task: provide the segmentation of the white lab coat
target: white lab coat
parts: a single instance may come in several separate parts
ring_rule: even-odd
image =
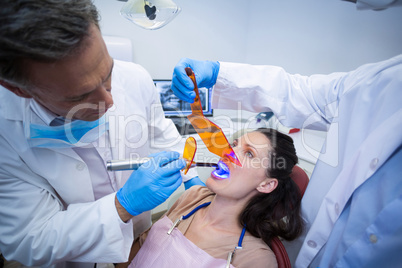
[[[90,177],[87,166],[71,148],[58,149],[30,148],[25,138],[23,129],[24,110],[30,100],[18,97],[4,88],[0,88],[0,211],[0,250],[7,260],[17,260],[25,265],[64,267],[93,267],[94,263],[114,263],[126,261],[133,241],[133,222],[123,223],[118,216],[114,202],[115,192],[95,201]],[[108,111],[109,131],[113,159],[125,159],[131,156],[146,156],[153,152],[170,149],[180,141],[180,136],[171,120],[165,119],[156,89],[150,76],[143,68],[135,64],[116,60],[112,76],[112,93],[115,105]],[[123,186],[131,172],[116,172],[116,184],[118,189]],[[140,230],[151,224],[149,212],[143,223]]]
[[[335,73],[328,75],[313,75],[309,77],[298,75],[290,75],[281,68],[272,66],[256,66],[221,62],[219,74],[213,93],[213,108],[242,109],[255,112],[272,111],[286,127],[307,128],[327,131],[327,139],[318,160],[302,202],[302,211],[307,223],[308,232],[287,248],[290,256],[293,261],[301,247],[295,267],[307,267],[326,242],[333,226],[353,192],[379,168],[402,142],[402,54],[382,62],[364,65],[354,71],[347,73]]]

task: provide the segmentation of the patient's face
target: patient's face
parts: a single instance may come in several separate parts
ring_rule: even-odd
[[[228,179],[219,179],[212,176],[206,181],[206,185],[214,192],[221,196],[233,197],[235,199],[239,199],[248,198],[258,193],[256,189],[263,180],[267,178],[267,169],[270,162],[269,159],[269,151],[271,148],[271,144],[268,138],[264,134],[257,132],[251,132],[234,141],[232,147],[240,161],[242,164],[242,168],[232,163],[226,158],[220,159],[226,163],[230,171],[230,175]]]

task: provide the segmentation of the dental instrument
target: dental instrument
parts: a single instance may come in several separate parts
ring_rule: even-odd
[[[141,165],[145,164],[151,160],[153,158],[145,157],[143,158],[134,159],[120,160],[111,160],[107,161],[106,166],[107,170],[110,171],[132,170],[137,170]],[[197,167],[216,167],[219,165],[215,163],[193,162],[190,167],[190,168]]]

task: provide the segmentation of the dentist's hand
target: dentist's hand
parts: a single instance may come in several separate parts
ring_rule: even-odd
[[[187,75],[185,69],[186,67],[190,67],[193,71],[199,88],[204,87],[209,88],[215,85],[218,75],[220,66],[219,62],[207,61],[201,61],[184,58],[179,61],[179,62],[174,69],[171,88],[177,97],[185,101],[192,103],[194,102],[195,95],[193,82],[191,80]]]
[[[184,168],[186,164],[184,160],[179,159],[180,155],[178,152],[162,152],[157,154],[149,161],[141,166],[138,170],[134,171],[123,187],[117,192],[116,197],[121,206],[130,214],[133,216],[140,214],[145,211],[151,210],[162,203],[181,185],[182,181],[180,173],[180,170]],[[124,220],[119,210],[118,204],[116,204],[120,217]]]

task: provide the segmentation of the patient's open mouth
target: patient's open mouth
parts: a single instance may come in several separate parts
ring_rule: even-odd
[[[218,163],[218,167],[211,173],[212,177],[216,179],[226,179],[230,176],[230,172],[228,167],[224,162],[220,161]]]

